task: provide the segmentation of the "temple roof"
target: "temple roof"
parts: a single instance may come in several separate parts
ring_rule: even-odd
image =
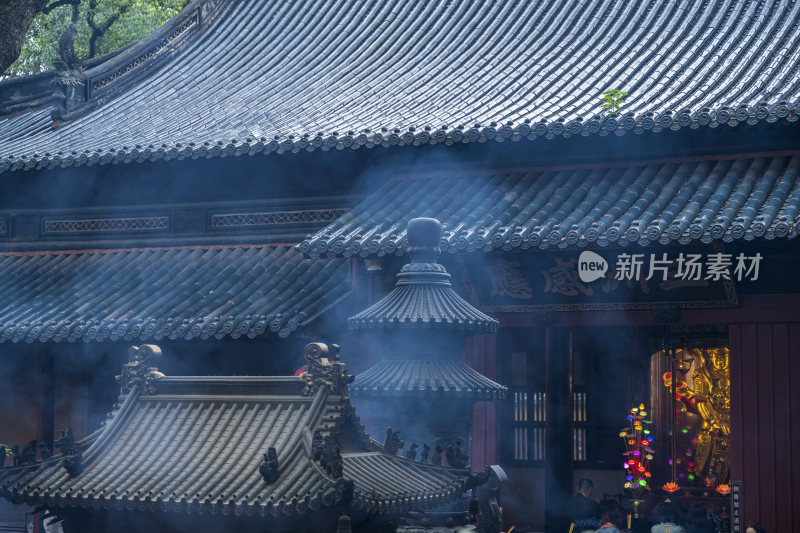
[[[0,342],[43,342],[47,341],[161,339],[256,336],[271,330],[283,338],[350,294],[349,266],[345,260],[320,261],[304,259],[294,246],[251,246],[198,247],[101,251],[0,253],[0,269],[3,273],[0,295]]]
[[[800,91],[797,74],[800,63],[800,3],[741,0],[622,2],[591,0],[580,2],[407,2],[395,0],[372,2],[305,2],[197,0],[152,36],[102,62],[86,64],[82,84],[53,96],[53,73],[0,83],[0,171],[82,165],[383,146],[409,146],[645,132],[797,119]],[[603,109],[603,93],[612,89],[628,93],[616,114]]]
[[[800,155],[796,153],[747,157],[645,162],[638,164],[581,166],[500,171],[465,171],[426,176],[406,176],[391,180],[342,217],[300,244],[300,250],[311,257],[404,254],[409,247],[405,227],[408,220],[420,216],[441,219],[445,230],[439,247],[447,252],[563,248],[570,246],[686,243],[796,237],[800,228]]]
[[[352,397],[376,397],[413,395],[459,397],[486,400],[506,398],[507,388],[484,376],[461,361],[395,360],[384,360],[358,375],[349,390]]]
[[[424,464],[386,453],[365,434],[345,393],[348,374],[327,346],[313,342],[306,350],[310,373],[300,377],[163,377],[149,366],[158,347],[146,346],[131,349],[131,362],[123,369],[121,402],[102,429],[77,443],[59,441],[63,454],[32,465],[0,470],[0,495],[10,500],[56,508],[72,507],[130,509],[192,513],[234,513],[260,516],[301,514],[326,506],[351,504],[372,513],[401,513],[413,508],[427,508],[460,497],[470,478],[469,471]],[[276,453],[270,465],[266,458],[272,453]]]

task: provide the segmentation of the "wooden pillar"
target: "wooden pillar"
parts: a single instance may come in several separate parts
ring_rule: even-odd
[[[487,465],[497,464],[497,440],[498,428],[497,423],[499,406],[497,400],[476,402],[473,412],[473,419],[471,435],[471,467],[473,471],[483,470]],[[485,376],[496,381],[496,334],[491,334],[468,337],[465,348],[464,361],[473,368]]]
[[[42,443],[52,452],[53,448],[55,415],[55,364],[52,350],[45,349],[38,360],[39,370],[36,440],[37,444],[36,457],[41,460]],[[44,515],[39,513],[33,516],[33,533],[40,533],[43,529],[41,522]]]
[[[573,454],[571,379],[571,331],[567,328],[548,327],[546,331],[545,349],[546,353],[546,373],[545,474],[545,521],[546,531],[567,531],[568,525],[565,513],[565,505],[572,493],[573,479]]]
[[[42,354],[39,363],[39,387],[37,417],[37,430],[36,435],[37,445],[44,443],[52,452],[54,435],[55,403],[55,369],[53,353],[49,350],[45,350]],[[41,447],[37,451],[37,457],[40,457]]]
[[[729,362],[731,385],[731,439],[730,443],[731,481],[742,481],[744,522],[760,521],[767,531],[789,531],[799,523],[800,515],[800,461],[794,453],[800,443],[800,426],[797,415],[800,410],[800,394],[796,385],[800,378],[800,323],[731,324],[729,328],[730,352]]]
[[[486,411],[486,424],[485,461],[486,465],[498,464],[498,445],[497,441],[499,431],[498,427],[499,411],[500,408],[498,399],[484,403]],[[496,334],[483,335],[486,365],[485,363],[485,376],[497,382],[497,365]]]

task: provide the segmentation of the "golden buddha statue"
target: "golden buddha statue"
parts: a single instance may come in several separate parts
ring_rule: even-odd
[[[721,348],[679,350],[677,356],[686,362],[690,357],[695,370],[688,370],[686,378],[691,384],[680,380],[676,381],[676,397],[691,411],[699,415],[702,421],[695,438],[694,460],[696,476],[712,485],[727,482],[729,475],[728,451],[730,436],[730,381],[728,365],[729,350],[726,346]],[[663,376],[665,387],[672,387],[671,372]]]

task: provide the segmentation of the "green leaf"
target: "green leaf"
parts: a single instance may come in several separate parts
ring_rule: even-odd
[[[88,1],[83,0],[79,6],[78,33],[74,43],[76,55],[84,59],[88,58],[91,30],[87,22],[87,15],[91,15],[96,22],[102,24],[121,9],[122,5],[129,5],[128,10],[116,20],[101,39],[100,54],[107,53],[128,45],[149,35],[175,15],[187,4],[189,0],[98,0],[96,8],[89,13]],[[35,17],[25,36],[19,58],[4,72],[2,77],[14,77],[28,75],[53,69],[57,57],[56,46],[60,37],[70,24],[72,8],[67,5],[55,9],[48,14],[40,13]]]

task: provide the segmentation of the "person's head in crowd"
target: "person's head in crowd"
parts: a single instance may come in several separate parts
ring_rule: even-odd
[[[762,527],[760,523],[749,523],[745,529],[745,533],[766,533],[764,528]]]
[[[619,528],[622,528],[625,524],[625,513],[620,503],[615,500],[605,500],[600,503],[601,514],[600,523],[603,524],[610,523]]]
[[[707,510],[703,504],[699,503],[694,503],[691,507],[688,514],[687,518],[687,522],[691,523],[706,520],[708,519],[708,514]]]
[[[677,524],[680,518],[681,512],[680,508],[675,503],[668,499],[667,499],[656,507],[653,512],[653,518],[655,522],[662,523],[672,523]]]
[[[716,533],[717,529],[715,522],[709,517],[708,509],[702,503],[694,503],[691,507],[686,522],[687,528],[687,532],[692,533]]]
[[[584,478],[579,481],[577,487],[579,495],[580,494],[587,498],[590,498],[593,490],[593,483],[590,479]]]

